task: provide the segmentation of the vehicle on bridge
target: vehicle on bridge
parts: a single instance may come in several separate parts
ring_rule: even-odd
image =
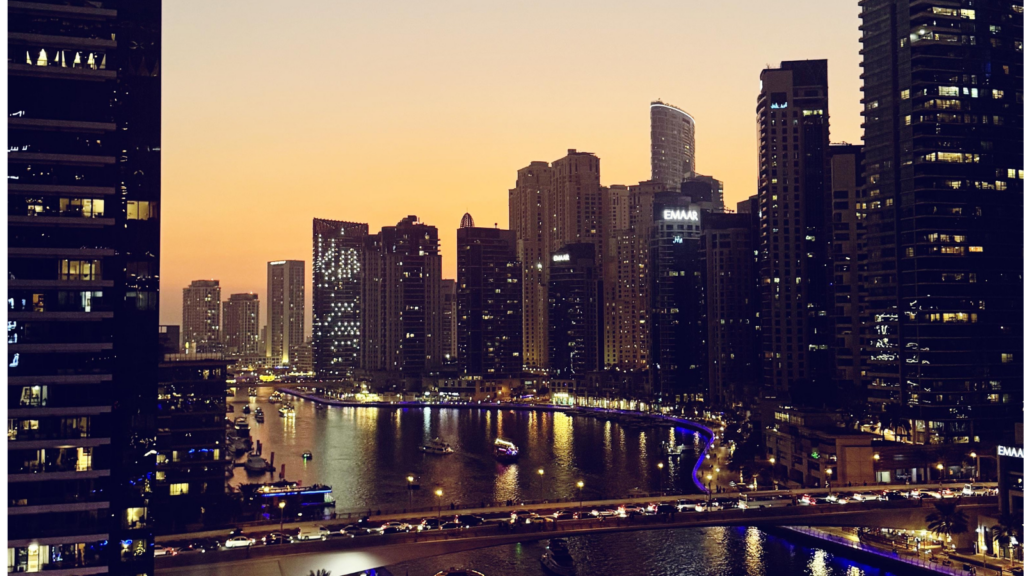
[[[780,495],[763,495],[755,496],[745,493],[740,495],[738,502],[738,508],[745,509],[772,507],[783,507],[791,504],[791,499]]]
[[[319,526],[317,529],[309,528],[300,528],[296,536],[295,540],[298,541],[325,540],[330,534],[330,530],[323,526]]]
[[[229,538],[223,543],[223,548],[227,549],[242,548],[247,548],[253,546],[256,540],[245,536],[240,535]]]

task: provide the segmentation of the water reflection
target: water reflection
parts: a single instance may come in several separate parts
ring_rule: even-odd
[[[606,420],[546,412],[436,408],[372,408],[336,407],[317,411],[313,402],[293,398],[294,416],[279,418],[276,405],[267,403],[268,391],[254,401],[268,414],[263,424],[250,421],[253,438],[262,442],[265,458],[273,453],[279,473],[283,466],[286,478],[308,484],[318,482],[332,485],[339,512],[410,506],[406,477],[411,474],[419,478],[422,488],[411,495],[414,507],[434,506],[433,487],[443,486],[445,504],[541,499],[542,495],[549,499],[573,499],[576,495],[575,483],[582,478],[586,485],[586,497],[626,495],[633,488],[651,492],[659,488],[695,493],[689,475],[696,454],[688,451],[680,463],[665,462],[667,469],[659,482],[656,466],[661,459],[661,443],[692,443],[692,433],[663,427],[624,427]],[[500,436],[509,438],[522,449],[519,462],[505,466],[493,459],[493,441]],[[453,445],[457,452],[447,456],[425,455],[419,446],[438,436]],[[271,481],[271,476],[251,477],[238,468],[230,484]],[[301,454],[309,449],[314,459],[303,462]],[[234,404],[238,415],[246,398]],[[545,468],[543,484],[535,470]],[[676,466],[686,473],[672,473]]]

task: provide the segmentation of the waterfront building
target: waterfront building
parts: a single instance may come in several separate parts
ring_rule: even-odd
[[[362,368],[368,371],[394,373],[402,378],[413,377],[442,365],[442,330],[441,257],[437,229],[421,222],[411,214],[394,226],[383,227],[379,233],[366,236],[364,245],[365,263],[362,302],[362,321],[363,339],[360,351]]]
[[[831,145],[830,151],[831,197],[828,204],[831,214],[828,236],[830,240],[829,264],[831,268],[830,301],[834,304],[830,330],[835,339],[830,347],[831,363],[837,399],[843,404],[862,403],[865,397],[862,376],[863,359],[861,355],[862,324],[863,312],[861,305],[862,286],[860,282],[860,270],[864,264],[863,247],[865,236],[865,202],[863,198],[863,181],[861,168],[862,150],[860,146],[846,145]]]
[[[653,394],[663,403],[670,404],[703,400],[707,392],[707,336],[705,315],[704,276],[700,254],[701,223],[705,212],[711,212],[711,202],[692,203],[690,198],[677,192],[661,192],[654,195],[653,206],[654,226],[650,241],[651,309],[651,367]]]
[[[596,246],[592,243],[567,244],[551,255],[548,292],[549,302],[549,354],[549,372],[553,378],[582,378],[589,372],[603,369],[603,301],[602,272],[595,254]]]
[[[762,289],[763,362],[765,395],[796,398],[809,403],[828,393],[831,370],[829,362],[829,311],[826,223],[826,202],[829,195],[827,165],[829,125],[827,61],[823,60],[783,61],[780,67],[761,71],[761,88],[756,107],[759,136],[759,169],[758,192],[760,214],[759,273]]]
[[[457,289],[458,318],[457,333],[459,370],[465,374],[517,374],[523,370],[522,347],[522,267],[516,256],[516,235],[514,231],[491,228],[475,227],[472,217],[467,213],[463,218],[457,233],[457,254],[458,266]]]
[[[935,2],[894,3],[889,0],[861,0],[865,198],[867,206],[863,305],[865,312],[864,370],[870,401],[877,411],[905,422],[914,443],[998,441],[1005,437],[1009,422],[1020,421],[1022,396],[1022,225],[1021,18],[1020,7],[1004,2],[949,3]]]
[[[313,374],[314,370],[313,357],[313,343],[312,339],[307,339],[301,344],[295,347],[289,366],[292,372],[308,375]]]
[[[227,363],[220,354],[166,354],[159,366],[159,381],[157,389],[157,407],[156,470],[152,484],[154,505],[149,518],[132,519],[136,521],[152,521],[160,533],[166,534],[186,531],[188,527],[226,510],[226,468],[234,463],[225,457],[225,438],[223,420],[226,411]]]
[[[534,161],[517,172],[516,187],[509,190],[509,227],[516,235],[517,259],[522,263],[523,339],[523,364],[527,371],[544,371],[547,366],[548,343],[547,312],[548,305],[547,290],[547,264],[550,258],[550,251],[548,222],[551,218],[549,211],[554,177],[554,172],[547,162]]]
[[[305,304],[305,284],[304,261],[282,260],[268,262],[268,301],[267,305],[268,311],[267,336],[265,341],[267,357],[280,358],[281,364],[290,365],[290,358],[295,348],[304,342]]]
[[[223,335],[223,353],[229,357],[253,356],[260,352],[258,331],[260,302],[257,293],[240,293],[230,295],[228,300],[223,302],[222,307]]]
[[[458,359],[458,305],[456,279],[443,279],[441,284],[442,298],[442,343],[443,365],[453,365]]]
[[[756,397],[761,376],[760,369],[759,312],[760,304],[756,257],[756,248],[758,239],[757,214],[750,212],[751,201],[740,203],[736,214],[708,213],[704,215],[700,239],[700,255],[705,286],[707,330],[708,402],[717,406],[726,406]]]
[[[337,379],[345,377],[358,366],[361,337],[361,306],[363,275],[363,248],[369,229],[368,224],[319,219],[313,219],[313,268],[312,289],[313,305],[312,361],[314,371],[319,379]]]
[[[677,188],[688,174],[695,171],[695,122],[692,116],[681,109],[658,100],[650,103],[651,135],[651,181],[666,185],[671,189]]]
[[[7,542],[9,571],[130,575],[153,573],[153,528],[145,519],[154,499],[149,484],[155,465],[159,301],[161,168],[161,1],[153,0],[59,3],[29,0],[8,3],[8,168],[7,385],[9,431],[7,447]]]
[[[221,345],[221,291],[218,280],[195,280],[187,287],[183,288],[182,323],[184,338],[184,346],[187,353],[216,353],[220,351]]]

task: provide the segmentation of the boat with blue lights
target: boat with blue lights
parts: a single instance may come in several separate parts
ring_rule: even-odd
[[[506,462],[513,462],[518,459],[519,453],[518,447],[510,441],[501,438],[495,439],[494,448],[494,455],[499,461]]]

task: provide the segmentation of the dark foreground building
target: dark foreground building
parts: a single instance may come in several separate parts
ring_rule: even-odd
[[[549,305],[549,352],[550,374],[558,378],[583,378],[587,373],[602,370],[603,348],[603,292],[602,271],[596,260],[594,244],[588,243],[567,244],[551,256],[548,291]]]
[[[8,564],[11,571],[63,570],[67,573],[153,574],[150,512],[155,462],[158,343],[158,289],[160,245],[161,5],[160,0],[105,1],[68,3],[19,1],[8,3],[8,168],[9,245],[8,310]]]

